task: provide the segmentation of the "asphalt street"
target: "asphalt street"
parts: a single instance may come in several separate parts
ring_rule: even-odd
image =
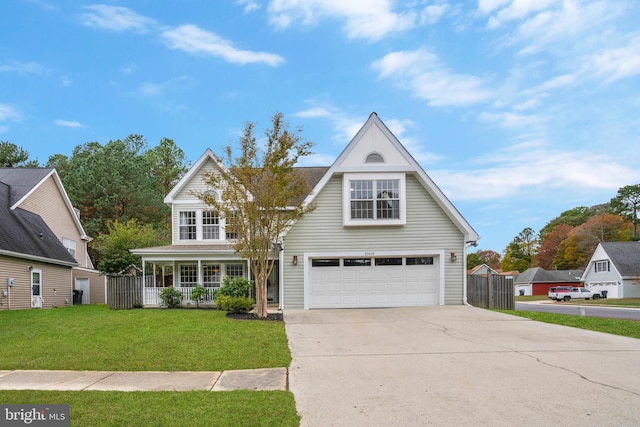
[[[545,301],[541,302],[528,302],[526,303],[516,302],[516,310],[542,312],[563,314],[580,315],[580,308],[583,308],[584,316],[633,320],[640,320],[640,309],[634,308],[605,307],[599,306],[568,304],[561,302],[550,302]]]

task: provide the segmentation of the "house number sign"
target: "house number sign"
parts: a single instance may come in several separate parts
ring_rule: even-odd
[[[375,252],[371,251],[365,251],[364,254],[364,256],[374,256],[375,254]]]

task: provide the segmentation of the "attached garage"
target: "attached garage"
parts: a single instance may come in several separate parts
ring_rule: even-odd
[[[440,300],[439,256],[335,256],[309,257],[306,263],[308,271],[308,308],[347,308],[427,306],[438,305]]]

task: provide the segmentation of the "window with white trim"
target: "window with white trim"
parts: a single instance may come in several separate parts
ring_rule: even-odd
[[[594,269],[596,273],[601,272],[609,272],[610,270],[610,262],[607,260],[603,261],[596,261],[594,264]]]
[[[62,241],[63,245],[74,258],[75,258],[76,254],[76,243],[74,240],[67,238],[63,237]]]
[[[228,215],[225,219],[225,234],[226,240],[238,240],[238,227],[239,223],[237,214],[235,213],[231,215]]]
[[[179,236],[180,240],[197,240],[197,228],[196,211],[183,211],[179,213]]]
[[[219,218],[216,212],[212,211],[202,211],[202,226],[203,240],[219,240],[220,236],[219,227]]]
[[[244,277],[244,265],[242,264],[226,264],[226,275],[232,278],[240,277]]]
[[[343,178],[343,203],[344,225],[402,225],[406,223],[406,179],[404,174],[346,173]]]
[[[180,264],[180,286],[185,287],[193,287],[197,284],[198,278],[197,264]]]
[[[221,276],[220,271],[220,264],[205,264],[203,267],[203,287],[220,287]]]

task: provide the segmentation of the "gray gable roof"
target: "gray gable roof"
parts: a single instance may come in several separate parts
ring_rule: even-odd
[[[583,273],[583,270],[555,270],[549,271],[539,267],[533,267],[528,269],[518,276],[514,283],[519,284],[544,283],[580,283],[580,279]]]
[[[640,242],[605,242],[600,244],[607,254],[610,260],[621,275],[622,276],[640,276]]]
[[[18,194],[21,190],[12,193],[12,187],[0,181],[0,253],[12,256],[22,256],[27,258],[38,259],[42,261],[73,266],[78,264],[75,260],[40,216],[20,208],[10,209],[10,202],[14,194]]]
[[[39,183],[52,172],[53,168],[0,168],[0,182],[7,184],[9,187],[10,194],[9,205],[12,206],[25,196],[27,194]]]

